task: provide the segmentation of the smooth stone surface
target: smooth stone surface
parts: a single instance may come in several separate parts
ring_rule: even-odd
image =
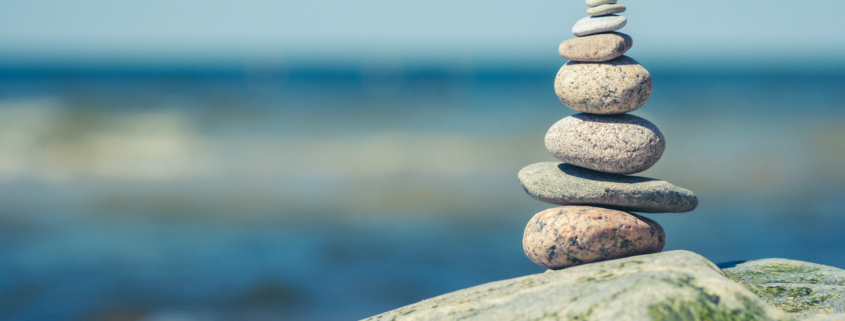
[[[666,144],[664,136],[654,124],[643,118],[629,114],[609,115],[598,115],[579,113],[562,119],[553,125],[548,131],[545,137],[545,146],[554,157],[566,163],[606,173],[625,174],[631,174],[644,171],[653,166],[661,157],[665,149]]]
[[[662,227],[652,220],[638,215],[616,210],[589,206],[564,206],[545,210],[536,214],[528,223],[524,231],[523,248],[525,253],[531,261],[545,268],[555,270],[594,262],[660,252],[665,244],[665,233]]]
[[[585,36],[598,33],[608,32],[620,29],[626,25],[627,21],[626,17],[611,14],[611,15],[596,17],[589,16],[581,19],[573,26],[572,31],[575,36]]]
[[[693,211],[698,203],[698,199],[691,191],[673,185],[665,181],[650,178],[602,173],[563,163],[542,162],[530,165],[519,171],[518,178],[524,190],[532,197],[540,201],[561,205],[592,205],[634,212],[653,213],[677,213]]]
[[[586,0],[586,5],[590,7],[593,7],[605,4],[613,4],[617,3],[618,0]]]
[[[632,47],[633,41],[631,37],[622,33],[613,32],[611,33],[605,33],[588,36],[569,39],[561,43],[559,47],[559,52],[562,57],[568,60],[588,62],[602,62],[614,59],[621,56]]]
[[[789,315],[772,307],[743,287],[724,277],[712,263],[698,254],[679,250],[583,265],[547,273],[542,273],[479,285],[432,298],[365,319],[373,321],[448,320],[614,320],[618,321],[709,320],[790,320]]]
[[[629,112],[637,109],[644,105],[652,93],[653,86],[652,79],[648,71],[635,60],[626,56],[621,56],[612,60],[600,63],[571,61],[562,66],[556,77],[554,87],[559,98],[567,107],[581,112],[597,114],[616,114]]]
[[[774,306],[789,313],[798,318],[829,315],[837,313],[845,313],[845,270],[833,267],[800,261],[781,259],[763,259],[738,264],[734,267],[722,269],[724,273],[729,277],[747,288]]]
[[[626,11],[626,7],[621,4],[604,4],[588,9],[587,12],[590,16],[600,16],[617,13],[621,13]]]

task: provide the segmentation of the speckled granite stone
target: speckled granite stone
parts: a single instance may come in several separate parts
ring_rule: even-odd
[[[762,259],[742,263],[722,270],[728,277],[739,283],[758,295],[772,305],[791,314],[797,318],[804,318],[841,313],[845,313],[845,270],[829,266],[794,260],[782,259]]]
[[[659,160],[663,153],[666,145],[664,136],[655,125],[647,120],[637,116],[627,114],[611,115],[598,115],[579,113],[562,119],[553,125],[548,131],[545,137],[545,146],[553,156],[562,161],[574,165],[602,172],[620,174],[631,174],[641,172],[651,167]]]
[[[589,16],[581,19],[573,26],[572,31],[575,36],[585,36],[598,33],[614,31],[622,28],[627,24],[627,20],[624,16],[614,15],[614,14],[597,17]]]
[[[529,259],[540,266],[551,269],[559,269],[589,263],[638,255],[660,252],[665,244],[665,233],[661,226],[652,220],[638,215],[610,209],[585,206],[564,206],[545,210],[535,215],[528,223],[524,231],[523,248]]]
[[[568,60],[590,62],[602,62],[614,59],[621,56],[632,47],[633,41],[631,37],[622,33],[613,32],[611,33],[605,33],[588,36],[569,39],[561,43],[559,47],[559,52],[562,57]]]
[[[530,165],[519,171],[518,178],[524,190],[532,197],[540,201],[561,205],[592,205],[613,208],[628,211],[648,213],[678,213],[692,211],[698,205],[698,200],[694,193],[686,189],[675,186],[665,181],[650,178],[602,173],[563,163],[542,162]]]
[[[621,4],[604,4],[588,9],[587,12],[590,16],[600,16],[617,13],[621,13],[626,11],[626,7]]]
[[[590,7],[593,7],[598,6],[604,4],[613,4],[617,3],[618,0],[586,0],[586,5]]]
[[[597,114],[616,114],[628,112],[638,109],[647,101],[651,94],[653,85],[651,76],[646,69],[633,59],[626,56],[621,56],[610,61],[598,63],[570,61],[561,68],[555,80],[555,90],[559,98],[566,106],[581,112]]]
[[[792,319],[787,314],[772,307],[743,287],[724,277],[715,265],[700,255],[687,251],[677,250],[593,263],[545,273],[541,273],[479,285],[434,297],[365,319],[367,321],[494,321],[611,320],[615,321],[722,320],[786,321]]]

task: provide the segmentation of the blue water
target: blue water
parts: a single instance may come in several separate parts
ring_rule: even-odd
[[[551,89],[556,67],[509,68],[437,66],[367,70],[346,66],[291,67],[255,72],[223,66],[213,70],[151,69],[8,68],[0,71],[0,112],[6,119],[0,133],[0,261],[0,320],[98,319],[105,320],[355,320],[461,288],[544,271],[526,259],[520,246],[524,225],[533,214],[549,206],[525,196],[515,179],[518,169],[533,162],[552,161],[542,146],[542,134],[558,119],[573,113],[561,105]],[[694,250],[715,262],[776,257],[804,260],[845,268],[845,168],[845,134],[839,121],[845,118],[845,72],[804,73],[751,70],[688,70],[675,66],[650,67],[656,92],[639,114],[657,123],[670,142],[661,164],[642,175],[661,178],[696,191],[702,204],[691,214],[648,214],[666,229],[668,249]]]

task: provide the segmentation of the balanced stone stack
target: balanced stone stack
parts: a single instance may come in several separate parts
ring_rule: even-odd
[[[652,93],[652,80],[649,72],[633,59],[623,55],[633,46],[631,36],[614,31],[625,27],[627,18],[615,14],[626,11],[626,7],[615,0],[587,0],[589,16],[578,21],[572,30],[576,38],[564,41],[559,48],[560,54],[570,61],[561,68],[555,80],[555,91],[564,104],[580,113],[562,119],[550,128],[545,138],[545,145],[552,155],[564,163],[537,163],[524,168],[517,174],[526,193],[538,200],[563,206],[541,211],[531,219],[526,227],[523,242],[524,252],[533,262],[550,269],[559,269],[582,264],[637,255],[660,252],[665,244],[665,233],[660,225],[650,219],[630,212],[653,213],[676,213],[692,211],[698,204],[697,197],[690,191],[656,179],[625,175],[645,171],[659,160],[666,146],[664,136],[654,124],[643,118],[628,114],[644,105]]]

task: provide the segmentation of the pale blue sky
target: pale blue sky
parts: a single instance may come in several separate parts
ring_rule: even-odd
[[[196,59],[274,59],[278,57],[318,57],[329,59],[392,57],[419,59],[446,57],[469,57],[530,59],[555,55],[558,43],[573,36],[570,31],[573,24],[587,13],[582,0],[545,0],[513,1],[477,0],[423,0],[407,1],[385,0],[243,0],[235,1],[213,0],[17,0],[0,0],[0,57],[29,57],[35,59]],[[655,57],[715,57],[719,58],[765,56],[810,59],[819,56],[838,57],[845,47],[845,1],[729,0],[621,0],[627,7],[628,26],[622,30],[636,40],[631,53]]]

